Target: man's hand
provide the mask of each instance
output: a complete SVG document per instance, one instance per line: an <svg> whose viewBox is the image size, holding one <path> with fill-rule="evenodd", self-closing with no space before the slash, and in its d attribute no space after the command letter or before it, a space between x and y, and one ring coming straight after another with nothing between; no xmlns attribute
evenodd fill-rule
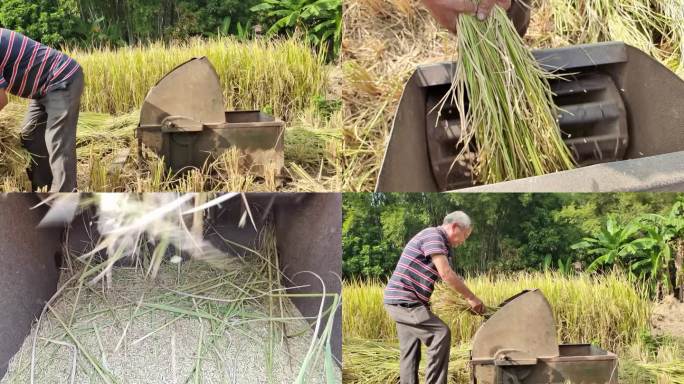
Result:
<svg viewBox="0 0 684 384"><path fill-rule="evenodd" d="M431 256L440 277L446 283L454 290L464 297L470 306L473 312L480 314L484 313L485 308L482 302L466 285L462 278L453 271L446 256L437 254Z"/></svg>
<svg viewBox="0 0 684 384"><path fill-rule="evenodd" d="M8 100L7 95L5 89L0 89L0 111L2 111L4 107L8 104Z"/></svg>
<svg viewBox="0 0 684 384"><path fill-rule="evenodd" d="M468 298L466 299L471 308L472 311L476 314L480 315L484 313L485 309L485 307L483 303L480 299L475 296L471 297L473 298Z"/></svg>
<svg viewBox="0 0 684 384"><path fill-rule="evenodd" d="M479 20L484 21L490 14L494 7L498 5L504 9L504 10L508 10L511 6L512 0L481 0L478 6L477 12L477 16Z"/></svg>
<svg viewBox="0 0 684 384"><path fill-rule="evenodd" d="M480 0L478 4L475 0L423 0L424 4L439 23L441 25L456 34L458 16L461 14L470 14L477 15L478 19L485 20L490 14L494 7L498 5L507 10L511 7L511 0Z"/></svg>

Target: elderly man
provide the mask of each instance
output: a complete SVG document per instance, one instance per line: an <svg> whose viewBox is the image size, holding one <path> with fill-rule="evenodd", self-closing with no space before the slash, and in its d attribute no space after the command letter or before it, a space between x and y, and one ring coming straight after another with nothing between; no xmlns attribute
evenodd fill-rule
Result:
<svg viewBox="0 0 684 384"><path fill-rule="evenodd" d="M17 32L0 28L0 111L8 104L7 93L31 100L22 130L22 144L34 156L32 165L28 172L34 191L47 187L53 192L73 192L76 188L76 128L79 114L80 102L84 84L84 76L80 65L65 54L37 42Z"/></svg>
<svg viewBox="0 0 684 384"><path fill-rule="evenodd" d="M424 229L412 238L405 247L394 272L385 289L384 296L385 309L396 323L400 345L400 374L401 384L417 384L419 363L421 355L421 343L427 345L428 357L426 372L426 384L447 384L451 334L447 325L430 311L430 299L436 282L439 278L452 289L464 297L475 313L482 313L484 309L483 303L466 285L463 279L452 270L450 262L451 248L463 244L470 235L472 230L471 218L463 212L457 211L446 216L441 226Z"/></svg>

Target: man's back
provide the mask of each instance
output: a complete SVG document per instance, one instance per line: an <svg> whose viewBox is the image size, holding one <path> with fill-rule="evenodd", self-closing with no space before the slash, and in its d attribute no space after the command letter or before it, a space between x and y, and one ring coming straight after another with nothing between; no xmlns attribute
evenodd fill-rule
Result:
<svg viewBox="0 0 684 384"><path fill-rule="evenodd" d="M65 83L75 74L80 67L75 61L63 53L41 44L17 32L0 28L0 88L5 89L11 94L25 98L37 99L44 96L51 91L63 88Z"/></svg>
<svg viewBox="0 0 684 384"><path fill-rule="evenodd" d="M450 257L450 252L446 235L441 227L431 227L423 230L413 237L407 244L404 249L393 274L385 290L384 303L389 304L414 303L428 304L431 295L439 275L432 260L431 255L441 254Z"/></svg>

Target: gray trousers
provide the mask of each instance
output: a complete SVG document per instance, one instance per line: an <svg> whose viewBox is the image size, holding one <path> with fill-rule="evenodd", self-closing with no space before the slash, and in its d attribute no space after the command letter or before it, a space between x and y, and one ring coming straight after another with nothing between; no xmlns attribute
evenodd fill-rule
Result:
<svg viewBox="0 0 684 384"><path fill-rule="evenodd" d="M421 343L426 345L427 351L426 384L446 384L448 379L448 368L451 340L451 332L447 325L426 307L421 305L413 308L408 308L386 304L385 309L396 323L400 345L400 384L418 384L419 366L421 355Z"/></svg>
<svg viewBox="0 0 684 384"><path fill-rule="evenodd" d="M84 86L84 76L81 68L61 88L53 90L40 99L31 100L22 128L22 144L34 157L28 173L31 180L33 191L48 187L50 192L72 192L77 189L76 152L76 132L79 114L80 102Z"/></svg>

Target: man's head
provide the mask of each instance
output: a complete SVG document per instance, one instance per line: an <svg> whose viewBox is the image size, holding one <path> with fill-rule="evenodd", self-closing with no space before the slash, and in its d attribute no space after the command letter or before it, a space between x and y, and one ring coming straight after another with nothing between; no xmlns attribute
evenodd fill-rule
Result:
<svg viewBox="0 0 684 384"><path fill-rule="evenodd" d="M465 213L461 211L456 211L447 215L444 219L442 227L445 231L450 245L455 247L463 244L470 235L472 231L472 223L470 217Z"/></svg>

